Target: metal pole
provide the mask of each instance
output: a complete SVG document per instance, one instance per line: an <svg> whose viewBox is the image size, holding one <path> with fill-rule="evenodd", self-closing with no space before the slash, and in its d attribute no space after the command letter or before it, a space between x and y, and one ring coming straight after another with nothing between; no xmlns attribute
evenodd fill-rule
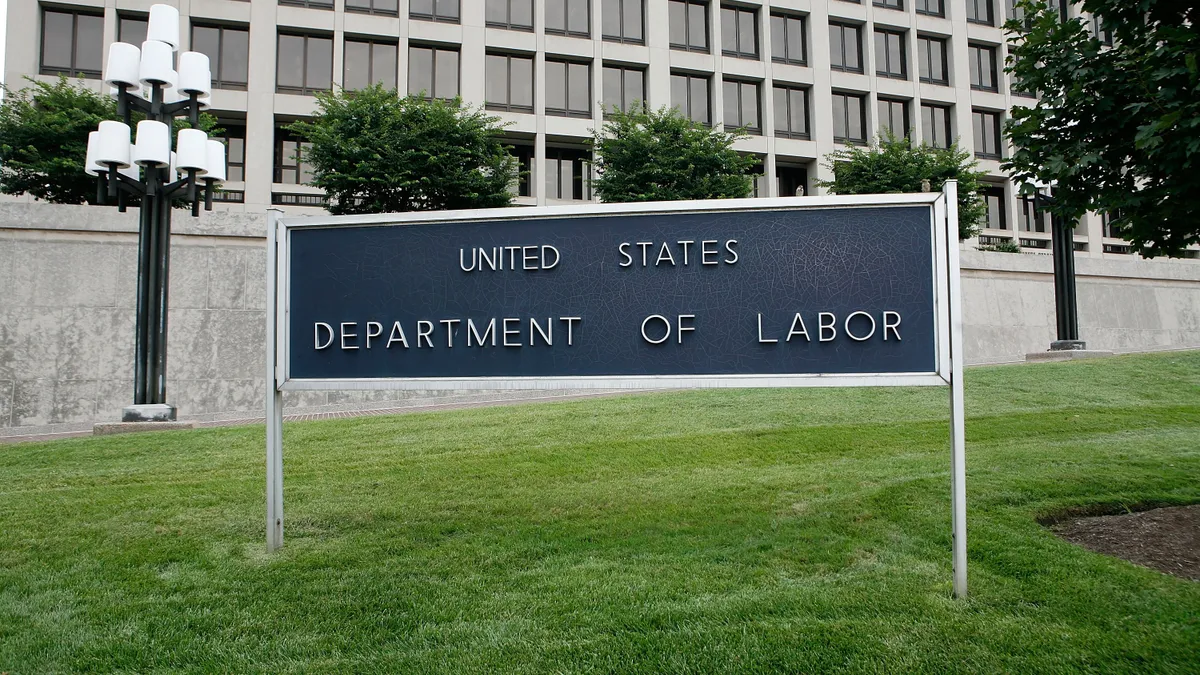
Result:
<svg viewBox="0 0 1200 675"><path fill-rule="evenodd" d="M277 223L281 210L269 208L267 228L267 252L266 371L266 534L268 552L277 551L283 544L283 454L282 437L283 403L282 394L278 387L277 358L278 316L278 290L276 285L278 261Z"/></svg>
<svg viewBox="0 0 1200 675"><path fill-rule="evenodd" d="M1073 229L1068 221L1050 211L1050 225L1052 237L1052 252L1057 340L1050 344L1050 350L1079 350L1086 349L1086 343L1079 339L1078 317L1075 275ZM1044 195L1039 191L1035 197L1036 218L1042 218L1045 212L1041 206L1053 204L1053 198Z"/></svg>
<svg viewBox="0 0 1200 675"><path fill-rule="evenodd" d="M149 379L148 365L149 361L149 338L151 291L150 287L151 243L153 228L153 218L152 197L145 195L141 200L137 273L136 332L135 341L135 394L134 403L139 405L148 403Z"/></svg>
<svg viewBox="0 0 1200 675"><path fill-rule="evenodd" d="M156 360L155 403L166 404L166 390L167 342L168 321L171 211L171 199L163 197L158 202L160 249L158 264L158 311L156 333Z"/></svg>
<svg viewBox="0 0 1200 675"><path fill-rule="evenodd" d="M952 545L953 575L953 590L955 598L965 598L967 594L967 550L965 464L965 421L963 367L964 356L962 340L961 291L957 190L957 181L950 180L945 183L943 190L946 201L947 214L946 218L949 285L951 382L950 391L950 414L952 517L953 538Z"/></svg>

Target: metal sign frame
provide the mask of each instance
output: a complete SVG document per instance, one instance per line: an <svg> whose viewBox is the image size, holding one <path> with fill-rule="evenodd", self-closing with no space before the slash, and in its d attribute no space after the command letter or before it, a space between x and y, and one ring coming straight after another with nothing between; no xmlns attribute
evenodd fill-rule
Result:
<svg viewBox="0 0 1200 675"><path fill-rule="evenodd" d="M800 197L556 206L371 215L283 218L280 209L268 210L267 254L266 371L267 481L267 550L276 551L283 544L282 392L308 390L424 389L641 389L762 387L946 386L950 387L951 477L953 537L954 595L966 596L966 515L962 335L959 264L957 182L947 181L941 193ZM306 379L289 376L290 233L296 229L378 226L401 226L441 223L573 218L606 215L633 215L909 206L930 206L935 327L935 370L928 372L875 374L667 375L535 377L455 377Z"/></svg>

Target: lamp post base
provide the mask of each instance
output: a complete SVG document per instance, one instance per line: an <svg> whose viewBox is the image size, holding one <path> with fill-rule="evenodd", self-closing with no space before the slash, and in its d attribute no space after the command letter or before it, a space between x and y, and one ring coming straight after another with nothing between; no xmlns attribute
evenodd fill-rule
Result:
<svg viewBox="0 0 1200 675"><path fill-rule="evenodd" d="M174 422L177 418L177 408L169 404L135 404L122 409L122 422Z"/></svg>
<svg viewBox="0 0 1200 675"><path fill-rule="evenodd" d="M1087 350L1086 342L1081 340L1058 340L1051 342L1050 347L1049 346L1050 351L1084 350Z"/></svg>

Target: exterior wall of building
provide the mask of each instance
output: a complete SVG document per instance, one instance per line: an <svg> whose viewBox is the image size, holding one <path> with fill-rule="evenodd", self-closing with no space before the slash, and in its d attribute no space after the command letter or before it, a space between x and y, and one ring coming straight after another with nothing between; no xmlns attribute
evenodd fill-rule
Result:
<svg viewBox="0 0 1200 675"><path fill-rule="evenodd" d="M132 399L136 237L136 213L120 214L112 208L0 203L0 427L115 420ZM231 212L204 214L199 220L177 211L173 219L168 396L187 415L234 411L261 414L264 393L265 217ZM1081 333L1091 348L1127 351L1200 347L1200 265L1190 262L1094 259L1078 256L1078 290ZM1048 255L984 253L963 245L964 342L968 364L1019 361L1028 352L1045 350L1055 337L1051 259ZM287 406L310 406L434 394L427 392L289 392Z"/></svg>

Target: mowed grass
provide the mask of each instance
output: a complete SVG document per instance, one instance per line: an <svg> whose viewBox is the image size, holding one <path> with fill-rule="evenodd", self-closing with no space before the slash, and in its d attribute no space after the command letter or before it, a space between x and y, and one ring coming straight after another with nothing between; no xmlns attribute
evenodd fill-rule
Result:
<svg viewBox="0 0 1200 675"><path fill-rule="evenodd" d="M967 372L970 599L951 598L947 389L746 390L657 393L583 401L285 425L286 546L274 556L264 553L264 433L261 427L213 429L0 446L0 672L106 671L345 672L1013 672L1194 673L1200 671L1200 585L1083 550L1058 539L1036 519L1070 508L1115 508L1200 502L1200 351L1045 365L971 369Z"/></svg>

